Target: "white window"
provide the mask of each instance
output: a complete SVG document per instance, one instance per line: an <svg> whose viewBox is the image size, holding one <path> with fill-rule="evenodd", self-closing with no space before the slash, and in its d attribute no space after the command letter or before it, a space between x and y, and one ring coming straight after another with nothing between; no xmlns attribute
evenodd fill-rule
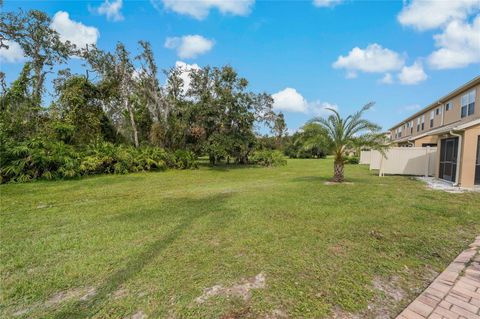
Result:
<svg viewBox="0 0 480 319"><path fill-rule="evenodd" d="M425 119L425 115L422 115L421 124L421 130L423 131L425 127L424 128Z"/></svg>
<svg viewBox="0 0 480 319"><path fill-rule="evenodd" d="M475 103L476 91L472 90L461 97L461 116L462 118L473 114L475 110Z"/></svg>
<svg viewBox="0 0 480 319"><path fill-rule="evenodd" d="M452 102L449 102L445 104L445 110L448 111L452 109L453 107L453 106Z"/></svg>
<svg viewBox="0 0 480 319"><path fill-rule="evenodd" d="M434 124L434 120L435 112L433 109L430 113L430 128L432 128Z"/></svg>

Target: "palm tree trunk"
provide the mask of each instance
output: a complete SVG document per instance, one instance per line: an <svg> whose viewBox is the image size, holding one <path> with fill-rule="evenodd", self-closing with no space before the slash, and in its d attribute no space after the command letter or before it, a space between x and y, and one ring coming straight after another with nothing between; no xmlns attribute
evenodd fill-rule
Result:
<svg viewBox="0 0 480 319"><path fill-rule="evenodd" d="M338 182L340 183L344 181L344 165L343 161L335 161L334 164L334 175L333 180L334 182Z"/></svg>

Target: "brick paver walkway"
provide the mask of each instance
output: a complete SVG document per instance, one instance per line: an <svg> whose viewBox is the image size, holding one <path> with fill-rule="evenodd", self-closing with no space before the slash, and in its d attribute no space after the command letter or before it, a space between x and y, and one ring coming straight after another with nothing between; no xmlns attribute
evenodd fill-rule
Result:
<svg viewBox="0 0 480 319"><path fill-rule="evenodd" d="M423 319L427 318L436 319L480 319L480 237L479 235L469 249L462 252L434 281L429 287L398 316L397 319Z"/></svg>

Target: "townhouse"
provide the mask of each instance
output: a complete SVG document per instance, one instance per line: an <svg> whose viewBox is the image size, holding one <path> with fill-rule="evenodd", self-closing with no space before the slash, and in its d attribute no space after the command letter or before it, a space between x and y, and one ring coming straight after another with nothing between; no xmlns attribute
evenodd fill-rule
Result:
<svg viewBox="0 0 480 319"><path fill-rule="evenodd" d="M435 177L451 182L455 185L467 188L480 187L480 75L419 111L391 128L391 141L393 145L409 147L437 147L437 153Z"/></svg>

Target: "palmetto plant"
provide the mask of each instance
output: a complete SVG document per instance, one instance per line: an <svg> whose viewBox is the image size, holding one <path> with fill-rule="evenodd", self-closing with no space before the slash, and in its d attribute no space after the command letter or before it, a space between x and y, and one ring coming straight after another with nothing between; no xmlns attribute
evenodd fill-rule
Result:
<svg viewBox="0 0 480 319"><path fill-rule="evenodd" d="M384 135L379 133L380 127L372 122L362 118L364 112L373 106L375 102L370 102L362 107L361 110L352 115L342 118L338 111L331 108L326 109L333 113L327 118L317 117L312 119L309 123L317 123L321 128L321 132L319 132L319 136L324 139L327 146L334 155L334 171L333 182L344 182L344 165L346 152L361 147L366 147L383 151L387 146Z"/></svg>
<svg viewBox="0 0 480 319"><path fill-rule="evenodd" d="M109 142L98 141L81 149L77 149L73 146L61 142L38 138L30 141L14 144L10 144L0 152L0 183L13 182L26 182L38 179L57 179L70 178L96 174L125 174L131 172L158 170L164 170L168 168L188 169L197 167L197 159L191 151L178 151L174 154L166 151L162 148L145 145L137 148L126 145L116 145Z"/></svg>

